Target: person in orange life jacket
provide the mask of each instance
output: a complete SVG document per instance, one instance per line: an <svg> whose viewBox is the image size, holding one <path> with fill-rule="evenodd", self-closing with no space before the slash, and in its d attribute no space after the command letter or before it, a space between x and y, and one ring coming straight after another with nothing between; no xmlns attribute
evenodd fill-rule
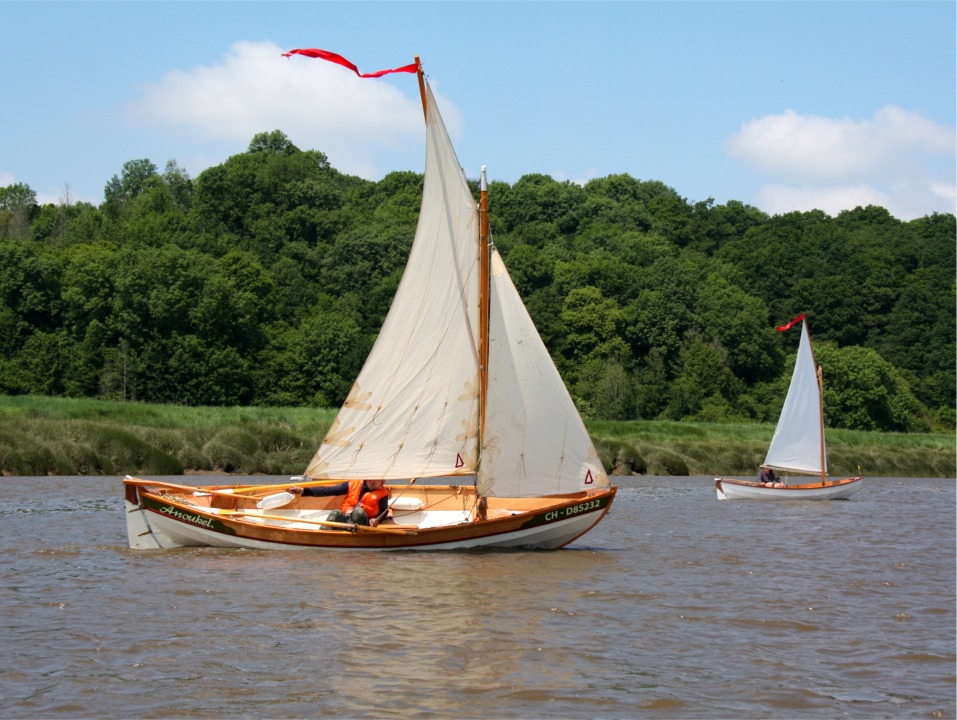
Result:
<svg viewBox="0 0 957 720"><path fill-rule="evenodd" d="M313 496L345 496L338 510L333 510L326 519L327 521L376 526L380 518L384 518L388 510L389 491L385 486L385 480L378 479L374 480L350 480L331 486L303 487L294 486L286 489L289 493Z"/></svg>

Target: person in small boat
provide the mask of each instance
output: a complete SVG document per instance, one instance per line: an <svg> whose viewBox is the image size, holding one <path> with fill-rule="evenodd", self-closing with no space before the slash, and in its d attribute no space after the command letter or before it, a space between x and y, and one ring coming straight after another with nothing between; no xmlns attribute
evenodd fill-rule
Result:
<svg viewBox="0 0 957 720"><path fill-rule="evenodd" d="M329 486L302 487L296 486L287 488L288 492L298 495L317 496L345 496L339 509L332 511L325 520L332 522L352 523L360 525L376 526L381 518L386 516L390 494L384 480L352 480Z"/></svg>
<svg viewBox="0 0 957 720"><path fill-rule="evenodd" d="M757 478L757 482L758 484L766 487L783 488L784 484L780 481L780 477L774 469L766 465L761 465Z"/></svg>

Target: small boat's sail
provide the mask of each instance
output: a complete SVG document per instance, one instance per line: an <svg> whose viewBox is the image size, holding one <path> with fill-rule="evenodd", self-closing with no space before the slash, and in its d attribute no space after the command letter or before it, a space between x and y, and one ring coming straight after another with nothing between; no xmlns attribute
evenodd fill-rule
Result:
<svg viewBox="0 0 957 720"><path fill-rule="evenodd" d="M821 389L815 361L805 320L802 320L802 330L798 352L789 388L781 414L764 463L776 469L806 474L827 474L821 405Z"/></svg>
<svg viewBox="0 0 957 720"><path fill-rule="evenodd" d="M489 362L488 401L482 456L479 492L486 495L529 496L576 492L592 488L608 487L610 483L582 420L497 253L493 251Z"/></svg>
<svg viewBox="0 0 957 720"><path fill-rule="evenodd" d="M427 134L425 184L418 224L408 262L386 320L352 390L305 473L312 478L380 478L441 477L475 473L478 455L479 377L479 211L459 164L431 92L427 87Z"/></svg>
<svg viewBox="0 0 957 720"><path fill-rule="evenodd" d="M725 478L715 478L716 493L719 500L734 499L805 499L822 500L846 498L858 489L863 481L861 477L849 478L831 481L827 480L827 460L824 429L822 379L815 361L805 317L802 315L777 330L785 331L801 320L802 330L798 351L787 396L766 456L765 465L789 473L819 476L819 481L796 484L789 481L782 487L770 487L747 481Z"/></svg>

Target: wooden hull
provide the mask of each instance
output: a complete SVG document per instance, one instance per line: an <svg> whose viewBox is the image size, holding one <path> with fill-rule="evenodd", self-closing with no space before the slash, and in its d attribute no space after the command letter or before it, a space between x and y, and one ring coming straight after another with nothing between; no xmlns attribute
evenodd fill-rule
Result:
<svg viewBox="0 0 957 720"><path fill-rule="evenodd" d="M783 488L772 488L761 486L755 483L736 479L716 478L715 483L717 498L721 500L740 500L744 499L757 500L830 500L845 499L858 490L863 484L862 476L831 481L830 479L823 486L820 482L787 486Z"/></svg>
<svg viewBox="0 0 957 720"><path fill-rule="evenodd" d="M342 498L299 497L286 507L270 510L258 510L255 502L269 492L258 492L255 486L194 488L127 477L124 482L129 546L135 549L162 549L189 546L231 547L257 549L406 550L462 550L484 548L556 549L565 546L593 528L607 513L618 489L614 488L543 498L489 498L487 519L476 518L474 488L467 486L393 487L393 495L421 501L421 510L393 510L393 517L376 528L330 523L322 519Z"/></svg>

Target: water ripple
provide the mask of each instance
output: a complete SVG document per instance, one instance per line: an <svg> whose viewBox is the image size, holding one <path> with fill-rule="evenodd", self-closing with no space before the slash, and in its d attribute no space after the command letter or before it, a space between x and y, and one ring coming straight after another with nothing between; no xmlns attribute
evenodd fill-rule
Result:
<svg viewBox="0 0 957 720"><path fill-rule="evenodd" d="M955 481L872 479L858 497L845 503L718 503L711 478L626 478L610 516L568 551L446 554L282 553L195 548L153 553L126 549L119 478L38 478L4 483L0 611L5 619L0 660L0 703L3 718L263 718L694 718L955 717Z"/></svg>

